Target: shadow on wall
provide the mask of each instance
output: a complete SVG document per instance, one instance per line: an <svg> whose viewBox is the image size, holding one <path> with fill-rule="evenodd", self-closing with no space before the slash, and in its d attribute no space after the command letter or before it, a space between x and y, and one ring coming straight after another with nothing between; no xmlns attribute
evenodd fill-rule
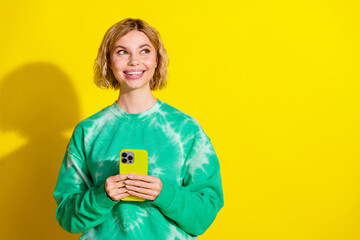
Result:
<svg viewBox="0 0 360 240"><path fill-rule="evenodd" d="M73 130L79 119L79 103L73 87L68 76L55 65L43 62L26 64L10 73L0 82L0 131L5 132L16 131L27 139L27 144L19 149L0 159L0 180L1 184L0 211L0 239L16 239L79 239L79 234L69 234L59 226L55 217L56 205L53 194L68 140L61 134L67 130Z"/></svg>

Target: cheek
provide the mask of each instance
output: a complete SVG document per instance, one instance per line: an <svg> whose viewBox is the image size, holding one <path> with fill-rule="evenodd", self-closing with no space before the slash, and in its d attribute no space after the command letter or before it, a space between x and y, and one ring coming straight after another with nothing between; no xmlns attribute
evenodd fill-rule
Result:
<svg viewBox="0 0 360 240"><path fill-rule="evenodd" d="M110 68L112 72L115 75L113 76L119 77L121 76L124 69L119 62L115 61L116 62L112 62Z"/></svg>
<svg viewBox="0 0 360 240"><path fill-rule="evenodd" d="M156 57L152 57L154 58L149 59L148 64L148 66L151 66L151 68L156 68L157 64L157 62Z"/></svg>
<svg viewBox="0 0 360 240"><path fill-rule="evenodd" d="M111 68L113 72L122 72L124 69L124 64L120 61L114 61L113 63L112 61Z"/></svg>
<svg viewBox="0 0 360 240"><path fill-rule="evenodd" d="M112 56L111 60L111 64L110 64L112 69L116 69L123 68L125 64L126 66L127 60L123 55L122 57L114 55L115 56Z"/></svg>

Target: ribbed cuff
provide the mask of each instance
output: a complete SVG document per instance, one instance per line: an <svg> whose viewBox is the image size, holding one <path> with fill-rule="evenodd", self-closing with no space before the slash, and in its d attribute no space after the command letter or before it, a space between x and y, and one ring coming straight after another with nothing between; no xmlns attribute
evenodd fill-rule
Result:
<svg viewBox="0 0 360 240"><path fill-rule="evenodd" d="M163 181L162 180L163 184L162 189L159 195L155 200L149 202L158 207L162 210L166 210L167 208L171 206L172 203L175 196L175 190L173 185Z"/></svg>
<svg viewBox="0 0 360 240"><path fill-rule="evenodd" d="M104 185L97 187L94 189L94 193L96 204L103 208L111 208L119 202L120 201L114 201L110 198L107 195L105 191Z"/></svg>

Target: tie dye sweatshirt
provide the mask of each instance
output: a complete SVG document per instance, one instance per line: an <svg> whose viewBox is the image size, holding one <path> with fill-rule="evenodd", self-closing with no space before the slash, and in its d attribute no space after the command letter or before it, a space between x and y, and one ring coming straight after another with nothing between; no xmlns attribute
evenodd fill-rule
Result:
<svg viewBox="0 0 360 240"><path fill-rule="evenodd" d="M54 192L54 197L58 206L56 210L56 217L61 227L72 233L83 233L80 239L132 239L136 240L143 239L153 240L195 239L208 228L223 205L223 196L219 163L216 154L209 138L195 119L158 99L155 105L142 113L134 114L128 113L119 108L116 102L81 122L76 126L66 150ZM148 175L160 178L163 184L160 195L153 201L146 200L142 202L114 201L107 196L104 187L107 178L119 174L119 151L126 148L131 149L145 149L148 153Z"/></svg>

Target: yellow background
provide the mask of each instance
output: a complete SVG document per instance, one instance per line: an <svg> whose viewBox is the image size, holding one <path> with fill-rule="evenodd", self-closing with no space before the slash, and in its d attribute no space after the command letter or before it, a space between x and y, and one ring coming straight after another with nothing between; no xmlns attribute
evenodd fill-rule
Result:
<svg viewBox="0 0 360 240"><path fill-rule="evenodd" d="M196 118L211 139L220 160L225 200L225 205L212 225L200 239L289 240L352 240L360 238L360 184L359 165L360 72L359 68L360 4L355 0L322 1L318 0L220 1L108 1L82 0L47 1L34 0L30 1L2 1L0 12L0 194L0 239L78 239L80 235L71 235L60 228L55 219L56 204L52 196L67 142L76 123L115 101L118 92L98 89L92 82L92 66L103 35L110 26L126 17L142 18L160 32L170 58L168 88L154 93L160 99Z"/></svg>

